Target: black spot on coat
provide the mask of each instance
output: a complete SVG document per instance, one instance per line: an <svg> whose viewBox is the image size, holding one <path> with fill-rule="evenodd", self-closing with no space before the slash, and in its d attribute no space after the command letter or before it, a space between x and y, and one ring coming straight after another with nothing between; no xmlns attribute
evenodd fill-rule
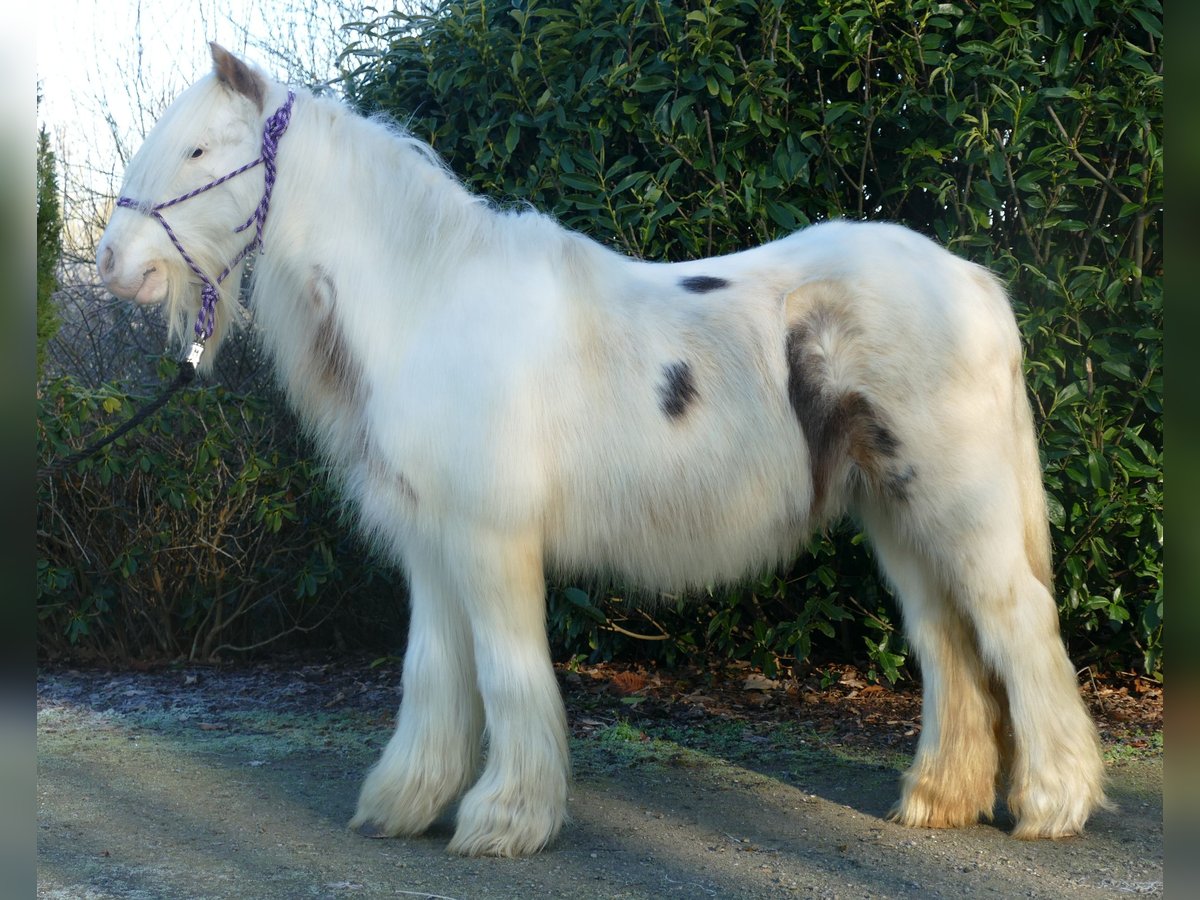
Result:
<svg viewBox="0 0 1200 900"><path fill-rule="evenodd" d="M688 362L680 361L664 367L665 382L660 386L660 408L669 418L676 419L682 417L698 396L694 378Z"/></svg>
<svg viewBox="0 0 1200 900"><path fill-rule="evenodd" d="M682 279L679 284L683 289L693 293L703 294L728 287L729 283L726 279L712 276L690 276Z"/></svg>

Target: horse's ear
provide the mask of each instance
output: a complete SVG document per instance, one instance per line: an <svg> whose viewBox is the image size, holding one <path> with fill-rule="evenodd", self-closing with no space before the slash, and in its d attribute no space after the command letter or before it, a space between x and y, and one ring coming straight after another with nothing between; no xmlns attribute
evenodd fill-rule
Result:
<svg viewBox="0 0 1200 900"><path fill-rule="evenodd" d="M215 42L209 42L215 69L218 80L232 90L245 96L256 104L260 112L263 111L265 87L263 79L242 61Z"/></svg>

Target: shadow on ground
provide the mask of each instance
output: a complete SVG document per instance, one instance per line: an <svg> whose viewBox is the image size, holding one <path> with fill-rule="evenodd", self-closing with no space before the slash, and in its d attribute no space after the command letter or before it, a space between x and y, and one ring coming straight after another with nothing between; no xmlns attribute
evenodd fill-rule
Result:
<svg viewBox="0 0 1200 900"><path fill-rule="evenodd" d="M452 822L444 818L424 837L401 840L367 839L347 830L361 777L389 735L396 701L391 680L347 671L268 673L180 670L155 674L48 672L39 677L39 898L99 898L496 897L644 898L656 897L1107 897L1162 894L1162 753L1111 753L1112 794L1121 812L1098 814L1084 837L1060 842L1019 843L993 824L954 832L914 831L885 822L904 759L891 746L826 747L801 726L746 723L715 715L687 726L644 727L599 721L573 707L575 780L570 807L573 822L549 851L529 860L460 859L444 853Z"/></svg>

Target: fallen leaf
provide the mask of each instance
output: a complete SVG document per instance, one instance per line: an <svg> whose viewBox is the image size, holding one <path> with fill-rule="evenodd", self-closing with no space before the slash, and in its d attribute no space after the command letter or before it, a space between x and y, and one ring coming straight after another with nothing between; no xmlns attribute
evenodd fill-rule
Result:
<svg viewBox="0 0 1200 900"><path fill-rule="evenodd" d="M759 673L755 673L748 676L744 681L742 686L744 690L763 691L778 690L782 685L780 681L769 679Z"/></svg>

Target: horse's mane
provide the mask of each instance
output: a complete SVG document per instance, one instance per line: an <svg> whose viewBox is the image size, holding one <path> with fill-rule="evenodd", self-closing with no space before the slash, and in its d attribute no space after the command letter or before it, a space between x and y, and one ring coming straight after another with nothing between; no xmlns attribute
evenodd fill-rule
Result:
<svg viewBox="0 0 1200 900"><path fill-rule="evenodd" d="M423 271L436 272L480 251L525 257L536 251L560 252L566 245L589 244L602 254L608 253L588 238L563 228L553 218L525 203L502 204L471 192L432 147L386 113L363 117L341 100L305 93L296 113L302 122L296 132L292 156L307 160L329 153L328 168L346 173L346 190L356 195L358 208L372 210L374 215L366 224L397 252L419 254Z"/></svg>

